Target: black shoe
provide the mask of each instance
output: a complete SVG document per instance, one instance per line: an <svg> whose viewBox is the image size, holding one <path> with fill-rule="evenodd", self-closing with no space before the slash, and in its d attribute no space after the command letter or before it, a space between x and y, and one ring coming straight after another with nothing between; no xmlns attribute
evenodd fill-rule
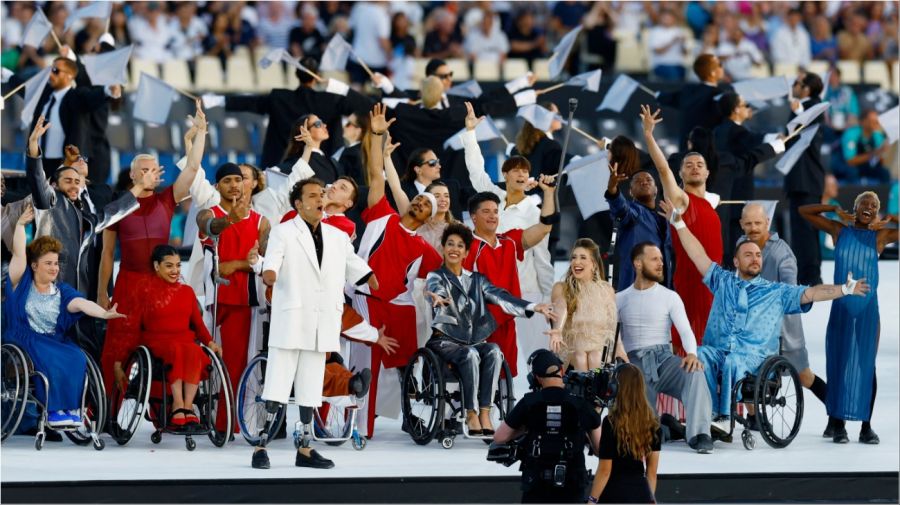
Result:
<svg viewBox="0 0 900 505"><path fill-rule="evenodd" d="M834 443L841 444L845 444L849 442L848 434L845 427L839 426L834 427L834 433L832 438Z"/></svg>
<svg viewBox="0 0 900 505"><path fill-rule="evenodd" d="M371 380L371 369L366 368L351 377L348 388L350 394L354 394L358 398L363 398L368 393Z"/></svg>
<svg viewBox="0 0 900 505"><path fill-rule="evenodd" d="M870 428L867 430L861 430L858 441L865 444L876 445L880 443L880 440L877 434Z"/></svg>
<svg viewBox="0 0 900 505"><path fill-rule="evenodd" d="M727 432L716 425L711 425L711 436L714 441L720 441L728 443L732 443L732 436Z"/></svg>
<svg viewBox="0 0 900 505"><path fill-rule="evenodd" d="M827 424L822 436L824 438L833 438L835 432L835 428L836 424L838 424L836 419L830 416L829 415Z"/></svg>
<svg viewBox="0 0 900 505"><path fill-rule="evenodd" d="M267 452L264 448L260 450L255 450L252 457L252 462L251 464L252 468L261 469L270 469L270 463Z"/></svg>
<svg viewBox="0 0 900 505"><path fill-rule="evenodd" d="M307 456L298 451L295 460L295 466L322 469L329 469L335 466L332 461L323 457L315 450L311 450L309 456Z"/></svg>
<svg viewBox="0 0 900 505"><path fill-rule="evenodd" d="M678 421L675 417L670 414L666 413L660 416L660 424L663 426L668 428L670 440L684 440L686 437L686 431L684 425Z"/></svg>
<svg viewBox="0 0 900 505"><path fill-rule="evenodd" d="M749 430L756 431L760 431L760 425L759 420L757 415L749 415L749 413L746 417L746 421L745 428Z"/></svg>
<svg viewBox="0 0 900 505"><path fill-rule="evenodd" d="M696 451L701 454L710 454L713 450L713 441L710 435L705 434L701 433L692 438L688 443L689 446Z"/></svg>

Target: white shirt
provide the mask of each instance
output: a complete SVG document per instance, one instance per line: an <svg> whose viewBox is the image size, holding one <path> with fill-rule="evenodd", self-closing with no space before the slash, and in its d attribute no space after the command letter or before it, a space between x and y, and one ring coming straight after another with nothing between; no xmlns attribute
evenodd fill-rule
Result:
<svg viewBox="0 0 900 505"><path fill-rule="evenodd" d="M65 141L65 134L59 114L60 106L64 97L73 86L58 90L53 92L51 96L56 98L52 110L49 110L50 103L53 98L48 98L43 111L44 118L51 123L50 129L45 134L46 138L45 140L43 157L48 158L63 158L64 154L63 150ZM57 167L50 167L54 169Z"/></svg>
<svg viewBox="0 0 900 505"><path fill-rule="evenodd" d="M649 59L651 68L659 65L684 65L683 42L674 44L662 53L656 53L655 49L661 48L671 43L674 39L684 36L685 32L680 28L675 26L671 27L655 26L649 30L648 40L649 54Z"/></svg>
<svg viewBox="0 0 900 505"><path fill-rule="evenodd" d="M426 189L426 186L421 183L417 180L414 180L414 185L417 191L417 195L420 194L424 193Z"/></svg>
<svg viewBox="0 0 900 505"><path fill-rule="evenodd" d="M371 67L382 68L387 67L388 59L380 43L380 39L390 39L390 16L384 7L366 2L358 2L353 5L349 20L350 27L354 32L353 50L359 58Z"/></svg>
<svg viewBox="0 0 900 505"><path fill-rule="evenodd" d="M657 283L653 287L642 290L635 289L634 284L616 294L616 303L624 348L628 352L656 345L668 345L671 341L670 327L674 324L677 329L686 353L696 354L696 341L685 311L683 302L677 293Z"/></svg>
<svg viewBox="0 0 900 505"><path fill-rule="evenodd" d="M164 16L160 15L155 29L144 17L136 16L128 20L128 29L135 46L134 57L159 63L163 63L172 57L172 53L169 48L176 37L171 25Z"/></svg>
<svg viewBox="0 0 900 505"><path fill-rule="evenodd" d="M811 55L810 38L808 32L800 24L793 30L789 25L785 24L776 31L773 36L770 45L773 62L777 64L779 63L803 65L807 65L811 60Z"/></svg>
<svg viewBox="0 0 900 505"><path fill-rule="evenodd" d="M479 192L486 191L496 194L500 199L498 234L513 229L526 229L538 223L540 218L540 211L534 199L527 197L515 204L506 205L506 191L493 183L484 168L484 160L477 142L474 131L467 130L462 135L466 164L473 187ZM549 299L552 290L554 274L548 243L548 235L540 242L524 252L524 260L517 264L521 290L523 294L528 293L540 294L545 299Z"/></svg>
<svg viewBox="0 0 900 505"><path fill-rule="evenodd" d="M716 51L717 55L724 60L724 67L727 73L735 80L742 80L752 78L751 72L753 64L759 64L765 61L762 54L754 43L747 38L743 38L736 44L730 41L724 41L720 43Z"/></svg>
<svg viewBox="0 0 900 505"><path fill-rule="evenodd" d="M203 54L203 48L202 44L203 40L208 34L207 26L199 17L195 16L190 19L187 29L182 29L179 20L173 17L170 22L170 30L174 38L171 47L171 51L176 59L191 60Z"/></svg>
<svg viewBox="0 0 900 505"><path fill-rule="evenodd" d="M464 47L467 54L471 55L474 59L486 61L499 62L502 56L509 52L509 43L506 35L500 29L492 29L491 35L485 35L480 28L470 31L466 37L464 43Z"/></svg>

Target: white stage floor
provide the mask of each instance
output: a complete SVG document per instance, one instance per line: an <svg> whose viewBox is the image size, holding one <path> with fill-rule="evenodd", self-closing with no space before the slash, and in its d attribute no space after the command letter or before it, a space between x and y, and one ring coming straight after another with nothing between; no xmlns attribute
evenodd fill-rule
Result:
<svg viewBox="0 0 900 505"><path fill-rule="evenodd" d="M340 447L317 447L325 456L334 460L337 466L331 471L300 469L293 466L293 447L290 440L275 441L270 446L271 471L250 469L251 448L241 438L219 450L205 438L198 438L195 452L186 451L182 437L164 436L161 444L153 445L149 439L151 429L146 422L128 446L121 447L106 436L107 448L99 453L88 447L78 447L66 440L61 443L47 443L41 452L33 450L33 437L13 436L0 448L0 478L4 482L115 480L185 480L269 478L316 478L517 476L516 467L508 468L486 461L486 446L482 441L457 439L453 449L445 450L436 442L424 447L415 445L400 429L399 421L381 418L377 422L376 436L362 452L355 451L347 444ZM882 262L879 293L882 333L877 365L879 388L872 426L880 434L881 444L877 446L861 445L856 440L860 423L848 423L851 443L839 446L820 436L826 422L824 406L809 392L805 392L805 413L800 434L788 448L781 450L770 449L758 436L755 451L745 451L737 435L733 444L716 443L714 454L698 456L681 441L664 445L659 474L855 472L900 471L900 397L900 374L898 370L900 323L900 270L897 262ZM824 338L830 303L818 303L803 318L812 369L821 376L825 373ZM832 263L823 264L823 278L831 279ZM588 466L596 466L597 460L589 457ZM519 398L525 392L517 388Z"/></svg>

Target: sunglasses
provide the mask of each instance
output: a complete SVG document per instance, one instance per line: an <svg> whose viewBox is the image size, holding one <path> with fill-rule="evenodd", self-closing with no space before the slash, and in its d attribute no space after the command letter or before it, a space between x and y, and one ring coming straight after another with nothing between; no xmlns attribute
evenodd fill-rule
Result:
<svg viewBox="0 0 900 505"><path fill-rule="evenodd" d="M59 67L55 67L55 66L51 68L51 72L54 74L58 74L62 72L62 71Z"/></svg>
<svg viewBox="0 0 900 505"><path fill-rule="evenodd" d="M418 166L427 165L431 167L434 167L440 164L440 163L439 159L435 158L436 159L426 160L428 161L424 160Z"/></svg>
<svg viewBox="0 0 900 505"><path fill-rule="evenodd" d="M316 121L312 123L309 127L310 128L321 128L325 125L324 124L322 120L316 120Z"/></svg>
<svg viewBox="0 0 900 505"><path fill-rule="evenodd" d="M451 79L452 79L453 75L454 75L452 71L449 72L444 74L435 74L435 76L442 80Z"/></svg>

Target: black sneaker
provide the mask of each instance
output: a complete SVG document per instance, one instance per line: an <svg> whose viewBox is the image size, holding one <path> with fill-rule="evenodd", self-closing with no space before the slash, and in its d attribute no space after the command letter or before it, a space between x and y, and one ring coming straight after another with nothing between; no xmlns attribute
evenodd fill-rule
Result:
<svg viewBox="0 0 900 505"><path fill-rule="evenodd" d="M332 461L323 457L316 450L311 450L309 456L305 455L298 450L295 461L295 466L322 469L329 469L335 466Z"/></svg>
<svg viewBox="0 0 900 505"><path fill-rule="evenodd" d="M270 469L270 462L265 449L260 450L255 450L252 457L252 462L251 464L252 468L261 469Z"/></svg>
<svg viewBox="0 0 900 505"><path fill-rule="evenodd" d="M352 376L349 382L348 392L355 395L358 398L362 398L368 393L371 380L371 369L366 368Z"/></svg>
<svg viewBox="0 0 900 505"><path fill-rule="evenodd" d="M670 440L684 440L686 437L686 431L684 425L678 421L675 417L670 414L666 413L660 416L660 423L663 427L667 427L669 432Z"/></svg>
<svg viewBox="0 0 900 505"><path fill-rule="evenodd" d="M859 442L865 444L876 445L880 443L880 440L877 434L870 428L867 430L861 430L859 437Z"/></svg>
<svg viewBox="0 0 900 505"><path fill-rule="evenodd" d="M835 423L835 419L829 416L827 424L822 436L824 438L834 438Z"/></svg>
<svg viewBox="0 0 900 505"><path fill-rule="evenodd" d="M688 443L689 446L696 451L701 454L710 454L713 450L713 441L710 435L705 434L701 433L692 438Z"/></svg>
<svg viewBox="0 0 900 505"><path fill-rule="evenodd" d="M839 426L834 427L834 433L832 439L834 443L841 444L845 444L849 442L848 434L845 427Z"/></svg>
<svg viewBox="0 0 900 505"><path fill-rule="evenodd" d="M760 431L760 423L757 415L752 415L748 414L746 417L746 421L745 428L749 430L756 431Z"/></svg>
<svg viewBox="0 0 900 505"><path fill-rule="evenodd" d="M714 424L711 427L711 435L714 441L719 441L728 443L732 443L732 436L727 432L718 426Z"/></svg>

